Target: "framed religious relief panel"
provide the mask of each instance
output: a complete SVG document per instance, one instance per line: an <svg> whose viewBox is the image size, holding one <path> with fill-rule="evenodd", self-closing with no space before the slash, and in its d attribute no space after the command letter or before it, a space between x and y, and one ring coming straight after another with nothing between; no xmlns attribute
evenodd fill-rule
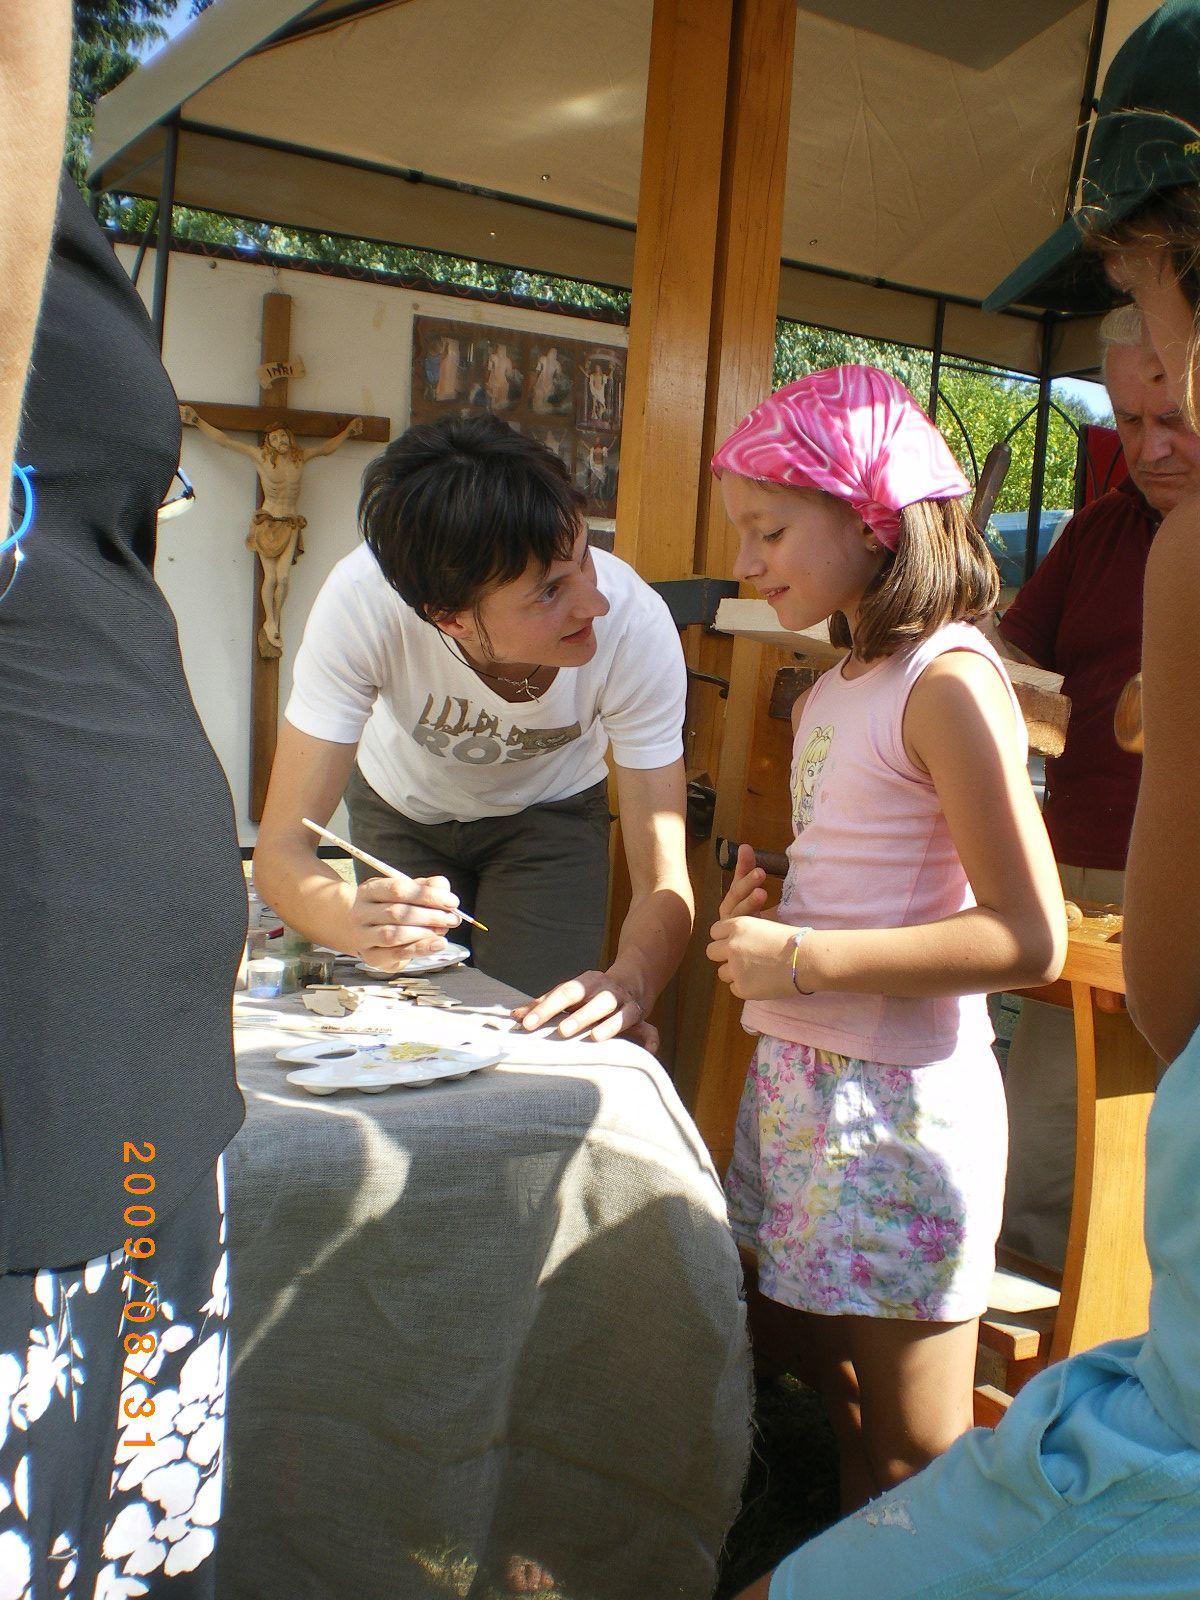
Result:
<svg viewBox="0 0 1200 1600"><path fill-rule="evenodd" d="M588 520L603 525L593 531L597 543L611 549L611 520L615 514L627 354L623 346L422 315L415 316L411 386L411 421L424 423L452 413L465 416L492 413L557 454L586 498Z"/></svg>

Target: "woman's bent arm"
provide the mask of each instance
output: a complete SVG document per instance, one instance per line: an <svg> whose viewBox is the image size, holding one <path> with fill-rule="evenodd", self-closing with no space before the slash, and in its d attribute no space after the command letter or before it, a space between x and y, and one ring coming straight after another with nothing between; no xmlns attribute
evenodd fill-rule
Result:
<svg viewBox="0 0 1200 1600"><path fill-rule="evenodd" d="M1143 654L1143 718L1145 755L1128 861L1123 953L1130 1011L1139 1029L1161 1058L1169 1063L1180 1053L1200 1023L1200 626L1200 506L1191 498L1169 515L1155 538L1146 572Z"/></svg>
<svg viewBox="0 0 1200 1600"><path fill-rule="evenodd" d="M441 936L459 921L445 879L407 880L408 886L387 878L371 878L358 887L346 881L316 855L318 840L303 824L304 816L324 826L342 797L352 769L357 746L323 740L301 732L285 720L282 725L254 857L255 882L261 894L288 924L312 940L355 954L377 966L401 966L403 958L441 945Z"/></svg>

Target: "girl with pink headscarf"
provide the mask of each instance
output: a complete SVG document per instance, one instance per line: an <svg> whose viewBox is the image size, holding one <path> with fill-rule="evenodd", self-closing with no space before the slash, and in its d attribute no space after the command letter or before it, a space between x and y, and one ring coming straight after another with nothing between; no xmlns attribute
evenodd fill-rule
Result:
<svg viewBox="0 0 1200 1600"><path fill-rule="evenodd" d="M796 1331L814 1358L841 1448L843 1508L849 1510L919 1469L971 1426L977 1322L988 1301L1008 1153L1004 1099L986 1006L986 992L1054 980L1063 964L1066 933L1058 876L1026 771L1025 727L1001 661L972 623L996 604L996 567L960 504L968 485L940 435L902 385L877 368L850 366L812 374L770 396L741 423L712 460L739 543L734 575L753 584L792 630L825 621L848 654L793 707L792 840L781 902L772 911L750 849L744 845L707 952L744 1007L744 1026L760 1036L743 1097L726 1194L738 1239L756 1255L761 1294L801 1313Z"/></svg>

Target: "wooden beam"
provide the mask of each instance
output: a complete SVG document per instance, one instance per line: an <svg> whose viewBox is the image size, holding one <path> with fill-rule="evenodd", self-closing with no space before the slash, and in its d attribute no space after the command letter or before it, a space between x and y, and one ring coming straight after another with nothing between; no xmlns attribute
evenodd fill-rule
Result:
<svg viewBox="0 0 1200 1600"><path fill-rule="evenodd" d="M285 427L298 437L330 438L343 431L358 413L319 412L271 405L269 397L282 387L286 391L287 379L280 379L261 393L267 397L259 407L192 401L187 401L208 424L227 432L261 433L269 427ZM390 424L388 418L362 416L363 430L358 437L364 442L387 442L390 436Z"/></svg>
<svg viewBox="0 0 1200 1600"><path fill-rule="evenodd" d="M655 0L644 124L614 550L649 582L690 576L695 570L696 515L701 492L705 392L708 379L731 29L736 0ZM618 820L614 830L614 862L608 909L608 960L613 955L630 896ZM663 1058L669 1063L678 988L670 984L653 1014L664 1040Z"/></svg>
<svg viewBox="0 0 1200 1600"><path fill-rule="evenodd" d="M996 1427L1003 1418L1012 1402L1012 1397L993 1384L979 1384L974 1391L974 1426L992 1428Z"/></svg>

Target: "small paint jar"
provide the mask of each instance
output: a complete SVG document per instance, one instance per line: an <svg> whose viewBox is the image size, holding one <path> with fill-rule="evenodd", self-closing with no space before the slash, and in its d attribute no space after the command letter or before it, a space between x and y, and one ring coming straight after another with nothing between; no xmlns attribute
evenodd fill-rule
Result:
<svg viewBox="0 0 1200 1600"><path fill-rule="evenodd" d="M287 963L281 959L268 956L257 956L246 962L246 993L253 997L276 997L284 991Z"/></svg>
<svg viewBox="0 0 1200 1600"><path fill-rule="evenodd" d="M299 957L300 982L302 986L311 984L328 985L334 983L335 957L331 954L310 950Z"/></svg>

